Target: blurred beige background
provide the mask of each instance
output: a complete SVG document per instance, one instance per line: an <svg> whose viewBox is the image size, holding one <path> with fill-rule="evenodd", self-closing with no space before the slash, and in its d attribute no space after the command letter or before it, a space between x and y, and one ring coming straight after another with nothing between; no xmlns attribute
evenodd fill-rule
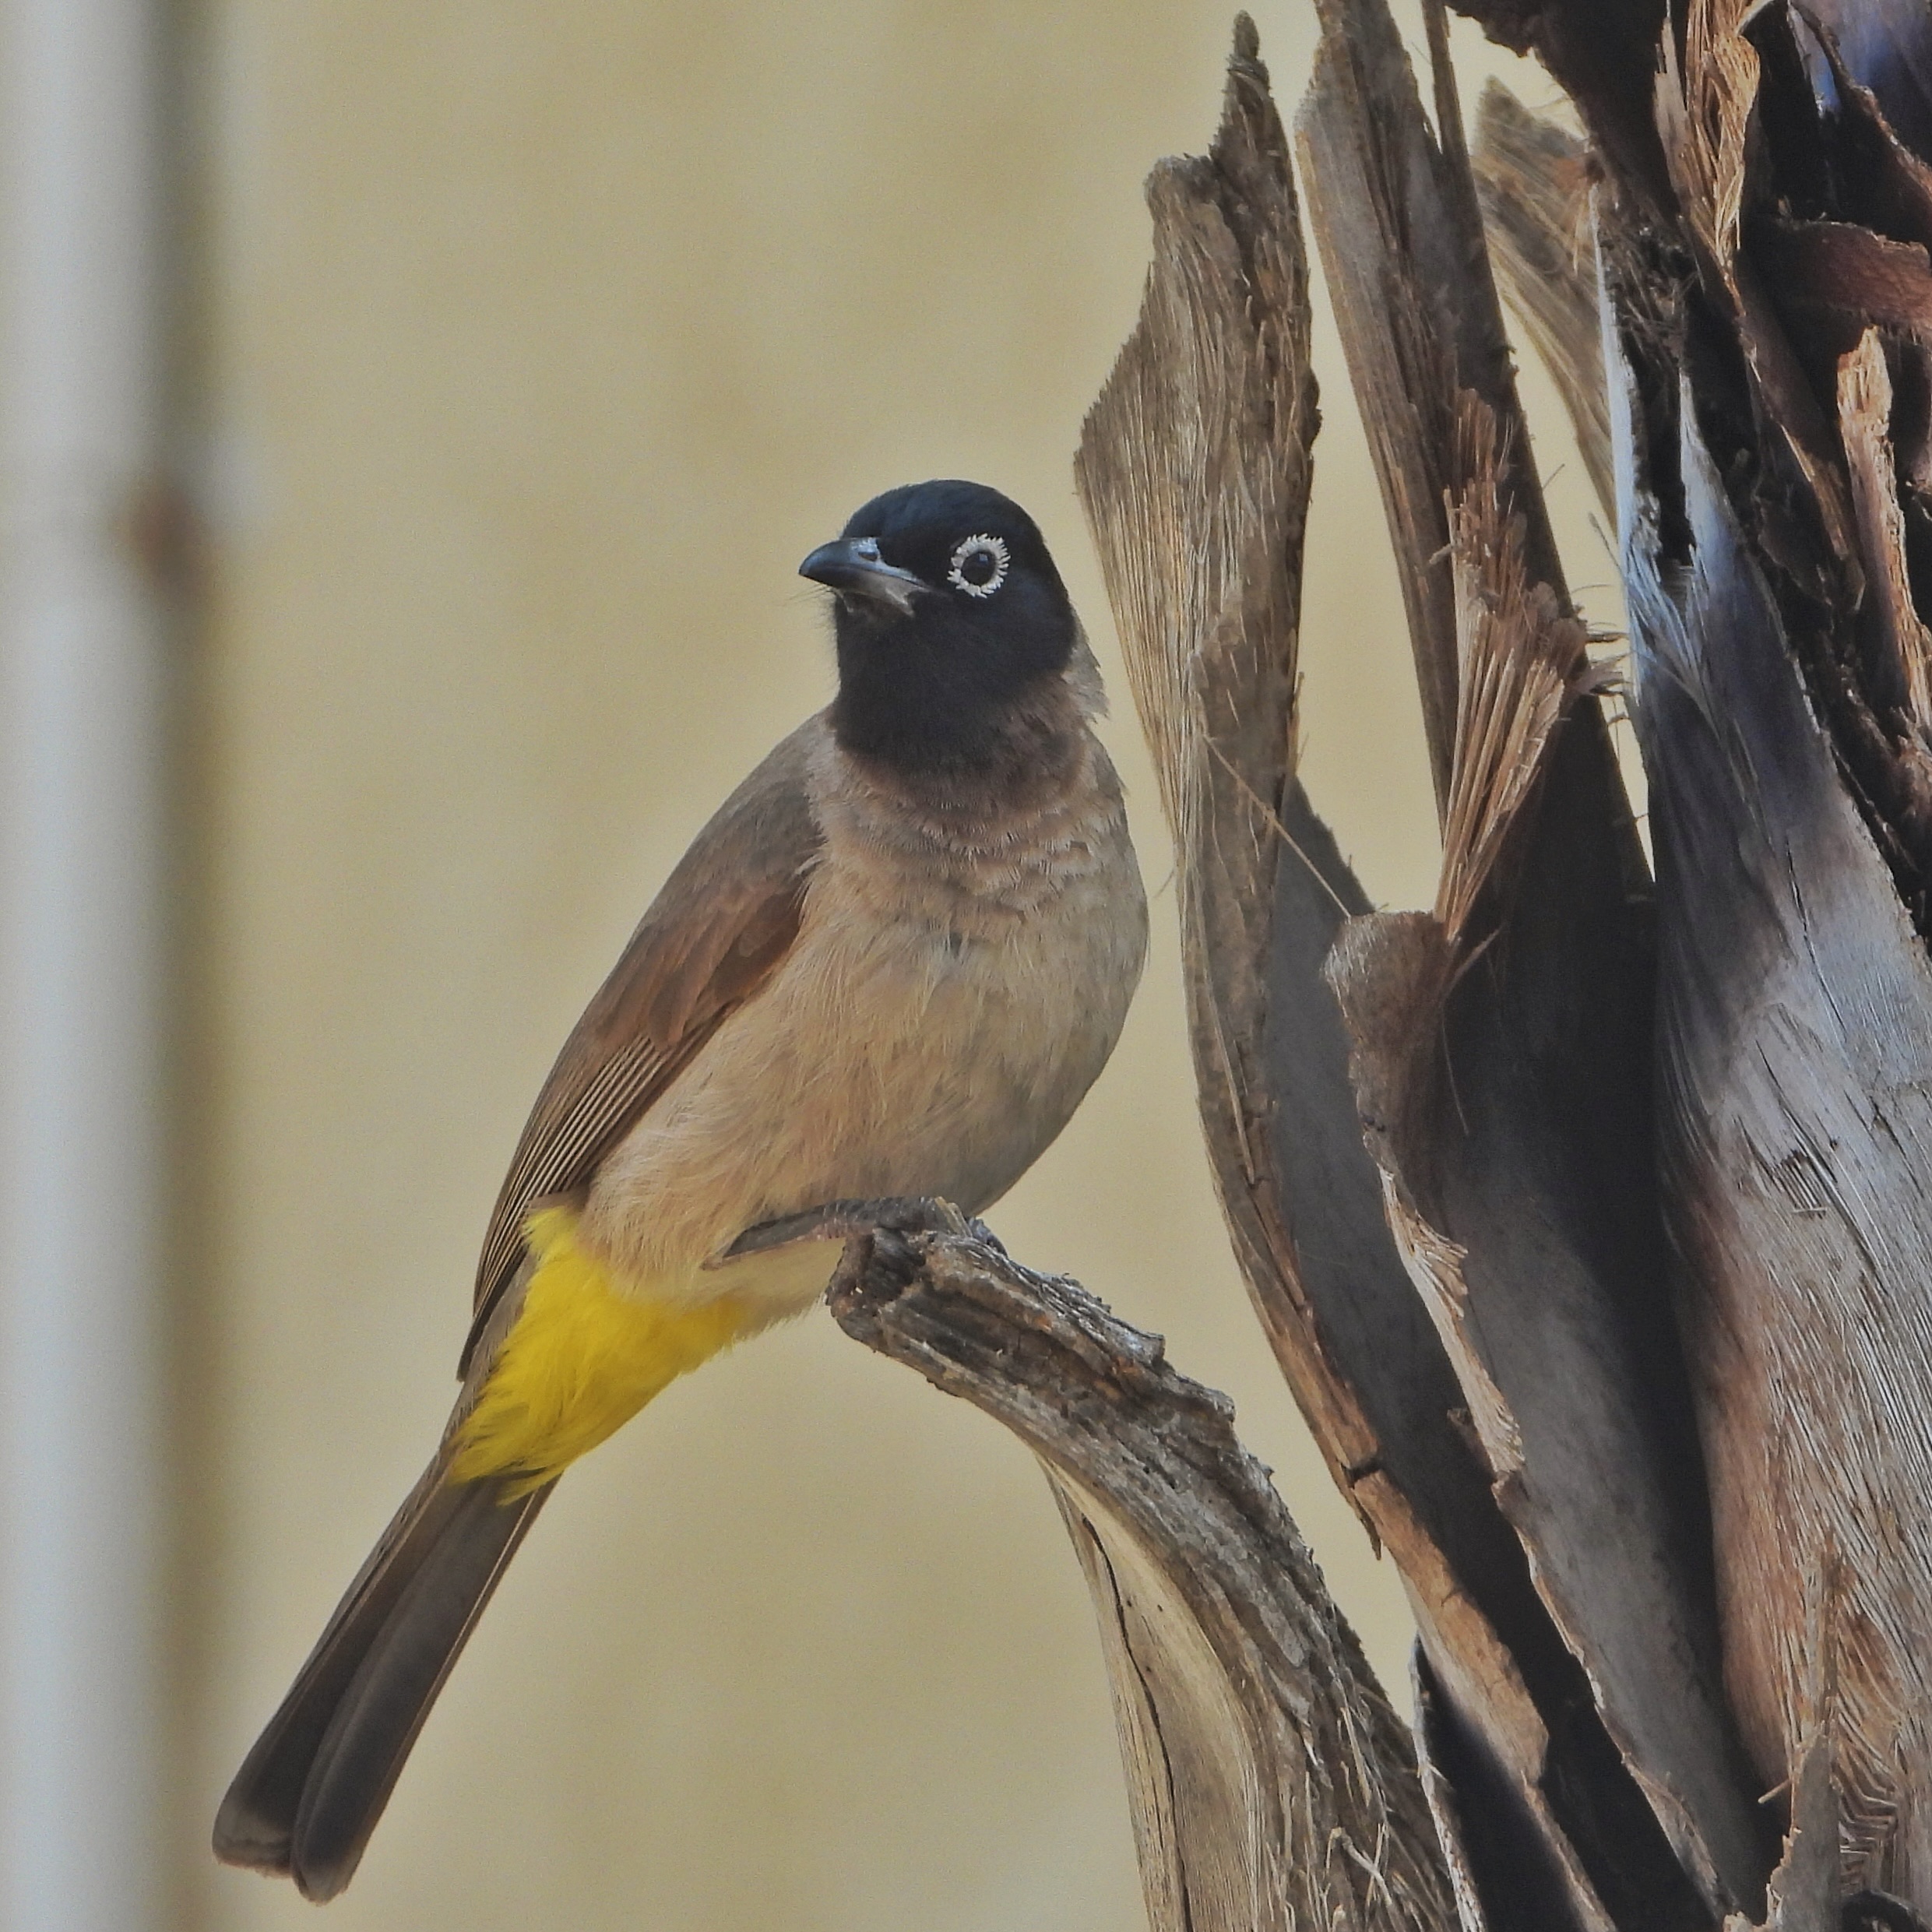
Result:
<svg viewBox="0 0 1932 1932"><path fill-rule="evenodd" d="M1148 244L1138 183L1153 160L1212 135L1230 14L1220 0L676 6L649 0L208 0L190 19L196 464L211 533L208 607L196 664L179 1383L182 1467L173 1870L178 1923L221 1932L315 1923L288 1888L213 1866L206 1832L222 1786L434 1441L451 1395L477 1243L522 1117L563 1034L684 844L744 770L831 688L825 619L795 562L878 489L938 473L982 478L1022 500L1043 524L1107 669L1157 934L1149 977L1116 1061L1064 1139L991 1219L1017 1255L1075 1275L1230 1393L1399 1704L1406 1704L1401 1594L1328 1485L1268 1359L1229 1259L1200 1155L1177 994L1167 844L1069 477L1079 420L1134 318ZM1141 1915L1104 1681L1074 1564L1029 1459L989 1423L848 1343L819 1316L683 1383L563 1485L460 1664L331 1930L1134 1928ZM1434 829L1380 509L1325 311L1318 343L1325 401L1304 622L1307 776L1378 899L1424 903L1433 892ZM1297 98L1314 33L1297 0L1257 14L1283 100ZM1574 464L1554 490L1578 579L1606 577ZM1462 35L1467 95L1496 58Z"/></svg>

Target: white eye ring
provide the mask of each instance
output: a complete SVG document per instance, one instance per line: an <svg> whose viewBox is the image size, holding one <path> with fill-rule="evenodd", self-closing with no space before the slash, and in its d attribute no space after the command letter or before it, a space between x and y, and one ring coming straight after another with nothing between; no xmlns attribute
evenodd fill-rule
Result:
<svg viewBox="0 0 1932 1932"><path fill-rule="evenodd" d="M1011 556L1005 540L996 536L980 533L964 540L952 554L948 580L955 587L971 596L984 599L999 590L1008 574ZM973 582L964 575L963 565L976 552L985 552L994 561L994 575L984 582Z"/></svg>

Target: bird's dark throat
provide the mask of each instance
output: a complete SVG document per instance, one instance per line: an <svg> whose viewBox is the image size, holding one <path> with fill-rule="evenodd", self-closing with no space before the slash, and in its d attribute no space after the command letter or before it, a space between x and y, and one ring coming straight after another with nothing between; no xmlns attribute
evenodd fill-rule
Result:
<svg viewBox="0 0 1932 1932"><path fill-rule="evenodd" d="M866 614L840 611L836 625L840 684L830 720L840 745L851 755L902 776L959 783L1016 777L1066 725L1061 714L1073 628L1069 613L1018 604L977 622L921 605L908 618L889 624L869 621Z"/></svg>
<svg viewBox="0 0 1932 1932"><path fill-rule="evenodd" d="M1031 806L1060 791L1080 766L1085 720L1064 674L1050 672L996 701L873 706L866 684L844 686L830 712L833 732L842 748L882 782L926 804L952 811L997 813Z"/></svg>

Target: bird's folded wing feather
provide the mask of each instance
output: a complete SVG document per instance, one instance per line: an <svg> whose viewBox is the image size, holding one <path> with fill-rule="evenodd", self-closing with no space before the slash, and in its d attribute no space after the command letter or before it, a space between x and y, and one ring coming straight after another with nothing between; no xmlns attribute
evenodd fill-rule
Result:
<svg viewBox="0 0 1932 1932"><path fill-rule="evenodd" d="M476 1347L523 1261L524 1222L537 1203L581 1188L732 1010L752 996L773 973L798 933L807 883L822 840L806 787L808 760L826 729L822 715L808 720L776 747L712 818L667 881L609 976L568 1038L531 1112L498 1196L479 1262L473 1325L459 1372L467 1374Z"/></svg>

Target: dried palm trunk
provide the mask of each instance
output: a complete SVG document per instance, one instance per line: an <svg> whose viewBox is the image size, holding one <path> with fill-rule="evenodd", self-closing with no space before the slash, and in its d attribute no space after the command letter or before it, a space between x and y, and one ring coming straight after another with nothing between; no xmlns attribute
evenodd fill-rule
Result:
<svg viewBox="0 0 1932 1932"><path fill-rule="evenodd" d="M1519 1434L1508 1406L1471 1395L1453 1356L1480 1328L1459 1329L1411 1283L1416 1239L1393 1242L1346 1073L1347 1039L1320 966L1344 920L1368 909L1292 779L1293 649L1301 508L1273 517L1295 389L1247 403L1227 363L1270 366L1267 330L1251 353L1243 347L1274 285L1202 316L1205 276L1188 270L1156 177L1156 262L1142 322L1089 421L1078 467L1177 836L1179 888L1204 1114L1236 1244L1279 1357L1334 1469L1410 1584L1447 1745L1498 1794L1467 1849L1543 1923L1699 1924L1728 1898L1752 1899L1758 1856L1713 1696L1715 1639L1675 1574L1666 1434L1649 1431L1645 1343L1596 1293L1592 1267L1643 1271L1653 1326L1668 1324L1647 1147L1646 969L1628 900L1642 883L1600 720L1569 733L1564 805L1582 825L1537 932L1514 938L1500 999L1542 1000L1534 1025L1601 1036L1595 1059L1556 1103L1535 1092L1543 1069L1489 1056L1511 1093L1492 1102L1480 1041L1458 1096L1438 1082L1431 1104L1472 1106L1530 1158L1474 1149L1466 1177L1472 1223L1500 1190L1506 1219L1526 1187L1562 1196L1568 1166L1602 1169L1588 1184L1603 1201L1572 1250L1571 1347L1622 1363L1624 1384L1596 1410L1580 1414L1536 1331L1517 1318L1546 1278L1527 1268L1483 1274L1484 1318L1526 1352L1504 1367L1558 1488L1628 1471L1610 1503L1641 1526L1621 1541L1575 1533L1546 1561L1614 1571L1621 1601L1660 1602L1604 1637L1691 1664L1657 1682L1634 1723L1665 1732L1656 1783L1703 1778L1728 1793L1737 1877L1725 1892L1700 1852L1703 1905L1651 1807L1621 1758L1507 1517L1543 1508L1543 1463L1496 1495L1495 1442L1472 1439L1466 1415ZM1331 273L1399 536L1431 739L1454 825L1483 852L1459 871L1458 892L1478 894L1521 797L1489 795L1515 753L1526 783L1539 757L1489 738L1491 660L1516 642L1557 655L1543 692L1539 751L1583 668L1582 629L1567 615L1487 276L1467 168L1433 146L1387 15L1364 9L1333 19L1304 124L1320 218L1346 205ZM1484 545L1533 546L1543 575L1469 668L1476 690L1459 746L1459 585L1446 489L1486 492L1458 525L1460 562L1482 573ZM1273 148L1279 184L1230 228L1242 235L1285 231L1275 253L1299 264L1285 154ZM1426 1036L1455 968L1445 956L1412 991L1402 1036ZM1551 1128L1556 1107L1593 1117L1579 1138ZM1499 1026L1492 1001L1465 1000L1473 1030ZM1457 935L1484 945L1473 903L1453 914ZM1579 1621L1597 1584L1588 1573L1565 1601ZM1419 184L1424 205L1378 192L1387 184ZM1542 1217L1581 1219L1572 1196ZM1500 954L1464 990L1490 988ZM1637 1117L1617 1153L1617 1111ZM1201 558L1242 565L1204 577Z"/></svg>
<svg viewBox="0 0 1932 1932"><path fill-rule="evenodd" d="M1412 1925L1522 1931L1914 1928L1932 1911L1932 12L1922 1L1458 0L1501 40L1540 55L1578 106L1584 144L1492 94L1467 155L1439 0L1425 0L1432 70L1427 111L1384 0L1318 0L1323 39L1297 126L1304 185L1399 564L1444 837L1442 876L1428 912L1375 913L1295 777L1300 554L1316 427L1300 213L1286 142L1244 18L1213 151L1152 176L1156 252L1139 323L1086 423L1076 467L1170 821L1201 1110L1226 1222L1269 1342L1345 1494L1402 1573L1417 1616L1420 1779L1299 1546L1199 1394L1162 1380L1143 1344L1047 1285L941 1239L848 1258L841 1319L1015 1427L1047 1461L1100 1611L1156 1926ZM1633 626L1632 704L1649 779L1654 885L1612 758L1600 688L1550 533L1490 265L1492 255L1616 517Z"/></svg>

